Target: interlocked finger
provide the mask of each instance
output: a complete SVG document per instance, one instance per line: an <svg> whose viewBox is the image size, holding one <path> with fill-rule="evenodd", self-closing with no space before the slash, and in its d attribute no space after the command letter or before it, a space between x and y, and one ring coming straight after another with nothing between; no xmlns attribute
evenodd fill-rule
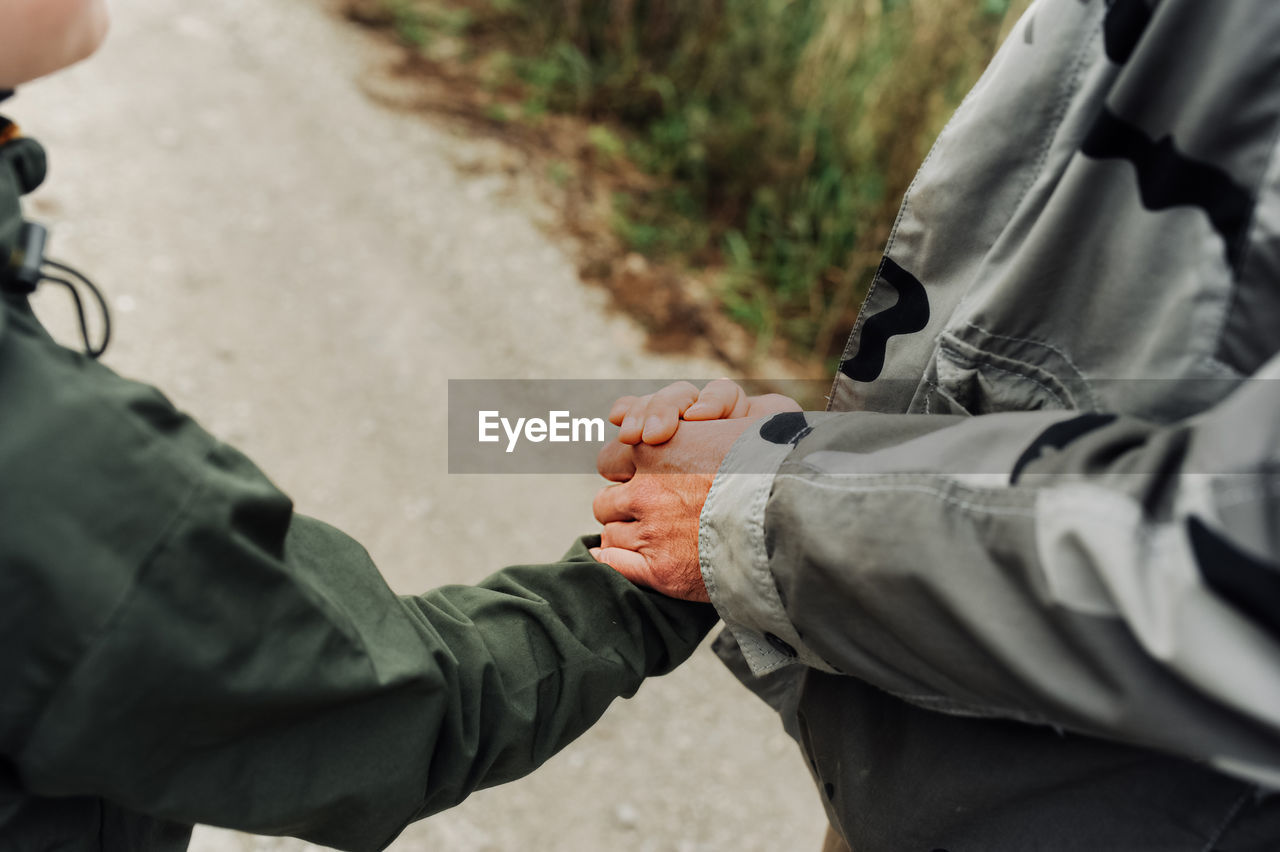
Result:
<svg viewBox="0 0 1280 852"><path fill-rule="evenodd" d="M640 523L636 521L622 521L605 523L602 535L602 546L606 548L619 548L627 550L638 551L643 543L643 538L640 528Z"/></svg>
<svg viewBox="0 0 1280 852"><path fill-rule="evenodd" d="M645 557L640 554L630 550L619 548L603 547L590 550L593 556L599 561L611 567L635 584L647 587L653 587L652 573Z"/></svg>
<svg viewBox="0 0 1280 852"><path fill-rule="evenodd" d="M627 413L638 407L642 407L648 400L649 396L639 397L632 395L628 395L619 398L614 402L609 414L608 419L613 425L621 426Z"/></svg>
<svg viewBox="0 0 1280 852"><path fill-rule="evenodd" d="M624 420L617 440L629 444L641 443L658 444L669 440L678 427L681 415L697 399L698 389L689 382L678 382L667 386L649 396L643 407L633 406Z"/></svg>
<svg viewBox="0 0 1280 852"><path fill-rule="evenodd" d="M697 401L684 412L685 420L709 420L733 418L746 416L749 406L749 398L741 386L727 378L721 378L707 384L698 395Z"/></svg>
<svg viewBox="0 0 1280 852"><path fill-rule="evenodd" d="M635 521L635 517L631 489L625 484L607 486L601 489L594 498L592 506L594 516L599 523L606 525Z"/></svg>
<svg viewBox="0 0 1280 852"><path fill-rule="evenodd" d="M609 441L597 456L597 469L601 476L612 482L627 482L635 475L636 465L633 447L614 441Z"/></svg>

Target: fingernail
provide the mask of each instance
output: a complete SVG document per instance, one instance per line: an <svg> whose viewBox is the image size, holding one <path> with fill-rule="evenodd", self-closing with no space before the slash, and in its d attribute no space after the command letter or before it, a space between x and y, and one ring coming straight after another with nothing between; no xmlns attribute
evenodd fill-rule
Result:
<svg viewBox="0 0 1280 852"><path fill-rule="evenodd" d="M685 418L688 419L690 414L700 414L706 411L707 404L702 402L696 402L688 407L685 412Z"/></svg>
<svg viewBox="0 0 1280 852"><path fill-rule="evenodd" d="M661 419L655 415L648 418L645 422L643 432L647 434L657 430L662 426Z"/></svg>
<svg viewBox="0 0 1280 852"><path fill-rule="evenodd" d="M600 558L601 548L589 548L589 552L593 559L600 562Z"/></svg>

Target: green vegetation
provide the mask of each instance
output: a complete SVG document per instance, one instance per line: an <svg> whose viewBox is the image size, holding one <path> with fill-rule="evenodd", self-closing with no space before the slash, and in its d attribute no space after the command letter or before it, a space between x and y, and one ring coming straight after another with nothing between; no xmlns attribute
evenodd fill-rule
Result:
<svg viewBox="0 0 1280 852"><path fill-rule="evenodd" d="M467 55L494 59L485 67L494 88L513 88L524 103L501 119L535 121L548 113L574 113L594 123L587 140L599 161L625 158L653 177L650 189L615 196L616 233L634 250L700 265L723 265L721 300L730 313L763 338L779 336L808 352L836 353L878 260L902 194L936 134L988 61L1001 31L1027 0L535 0L388 0L400 36L421 48L437 33L465 39Z"/></svg>

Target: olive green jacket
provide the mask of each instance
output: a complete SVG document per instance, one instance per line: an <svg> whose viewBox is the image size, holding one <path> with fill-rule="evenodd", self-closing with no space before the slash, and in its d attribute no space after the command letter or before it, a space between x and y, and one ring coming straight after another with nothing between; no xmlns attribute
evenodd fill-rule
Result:
<svg viewBox="0 0 1280 852"><path fill-rule="evenodd" d="M472 791L526 775L592 724L615 697L633 694L645 677L665 672L686 658L716 619L710 606L679 603L639 589L591 558L580 541L558 565L508 567L475 587L448 587L414 598L393 595L362 547L337 529L293 513L290 501L240 453L210 436L153 389L130 381L50 340L21 296L9 294L0 306L0 847L7 849L183 849L195 822L302 838L345 849L380 849L412 821L458 803ZM0 236L12 237L18 187L12 169L0 168Z"/></svg>

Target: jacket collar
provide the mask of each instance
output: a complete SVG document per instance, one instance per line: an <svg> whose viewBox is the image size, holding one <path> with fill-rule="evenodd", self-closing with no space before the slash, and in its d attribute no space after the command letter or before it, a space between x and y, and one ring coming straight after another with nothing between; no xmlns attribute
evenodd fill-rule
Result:
<svg viewBox="0 0 1280 852"><path fill-rule="evenodd" d="M47 173L47 162L44 150L35 140L22 136L15 124L0 116L0 275L7 266L16 244L17 236L23 220L19 197L36 189L43 181Z"/></svg>
<svg viewBox="0 0 1280 852"><path fill-rule="evenodd" d="M0 291L8 272L8 267L15 253L23 220L20 197L38 187L46 177L47 165L44 149L34 140L23 137L14 123L0 116ZM0 333L3 333L7 311L0 309Z"/></svg>

